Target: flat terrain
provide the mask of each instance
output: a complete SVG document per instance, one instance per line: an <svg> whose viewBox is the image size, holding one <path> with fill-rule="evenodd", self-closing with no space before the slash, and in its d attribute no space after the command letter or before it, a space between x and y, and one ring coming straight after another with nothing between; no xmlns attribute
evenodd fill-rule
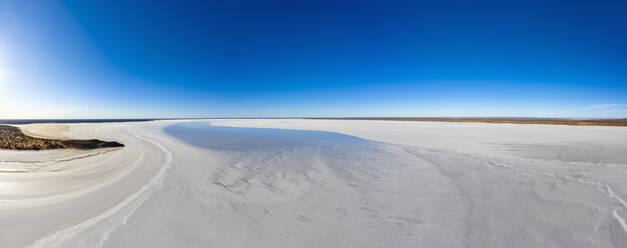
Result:
<svg viewBox="0 0 627 248"><path fill-rule="evenodd" d="M627 119L579 119L557 118L505 118L507 117L499 118L495 117L491 118L482 118L478 117L474 118L444 118L434 117L428 118L406 117L396 117L398 118L391 117L369 118L366 117L362 118L357 117L353 118L308 118L311 119L344 120L381 120L404 121L440 122L465 122L488 123L498 123L521 124L536 124L559 125L590 126L627 126Z"/></svg>
<svg viewBox="0 0 627 248"><path fill-rule="evenodd" d="M12 227L0 230L0 247L228 247L580 247L622 248L627 242L627 128L602 126L522 125L500 125L485 123L286 119L224 120L164 121L132 123L72 124L64 135L73 139L96 139L119 140L127 145L124 149L111 149L98 153L82 150L0 151L0 179L0 222Z"/></svg>
<svg viewBox="0 0 627 248"><path fill-rule="evenodd" d="M35 137L27 135L19 128L11 126L0 125L0 149L19 150L38 150L61 149L93 149L102 148L121 147L125 146L117 142L108 142L95 139L85 140L69 140L55 139L39 137Z"/></svg>

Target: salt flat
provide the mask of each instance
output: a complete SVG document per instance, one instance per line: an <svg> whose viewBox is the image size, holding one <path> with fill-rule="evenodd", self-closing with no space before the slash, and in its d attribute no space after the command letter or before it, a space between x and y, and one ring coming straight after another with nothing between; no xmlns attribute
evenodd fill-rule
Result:
<svg viewBox="0 0 627 248"><path fill-rule="evenodd" d="M29 127L29 133L54 131L70 138L95 138L119 141L127 147L86 156L84 151L0 152L0 176L0 222L12 227L0 229L0 247L407 247L624 247L627 242L627 127L605 127L384 121L274 119L270 120L210 120L91 124L69 124L67 129ZM34 158L36 163L19 163ZM47 138L55 134L39 133Z"/></svg>

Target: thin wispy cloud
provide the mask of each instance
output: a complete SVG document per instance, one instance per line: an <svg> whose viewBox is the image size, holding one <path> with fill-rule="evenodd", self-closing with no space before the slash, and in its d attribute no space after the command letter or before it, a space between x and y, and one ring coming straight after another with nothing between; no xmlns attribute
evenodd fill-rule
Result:
<svg viewBox="0 0 627 248"><path fill-rule="evenodd" d="M582 107L579 111L575 116L593 117L606 118L624 118L627 114L627 104L619 103L605 103L603 104L598 104Z"/></svg>
<svg viewBox="0 0 627 248"><path fill-rule="evenodd" d="M611 110L618 109L627 108L627 104L617 104L613 103L615 104L597 104L585 107L584 109L589 110Z"/></svg>

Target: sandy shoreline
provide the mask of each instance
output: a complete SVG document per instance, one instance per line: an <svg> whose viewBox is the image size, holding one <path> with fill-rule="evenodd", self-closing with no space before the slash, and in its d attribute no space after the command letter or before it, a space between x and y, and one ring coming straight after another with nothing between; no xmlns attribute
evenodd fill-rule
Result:
<svg viewBox="0 0 627 248"><path fill-rule="evenodd" d="M27 135L35 137L51 139L68 139L69 125L59 124L28 124L26 125L20 125L21 130Z"/></svg>
<svg viewBox="0 0 627 248"><path fill-rule="evenodd" d="M209 246L232 247L415 247L417 243L432 247L608 247L619 247L627 241L626 217L627 177L627 129L620 127L593 127L467 123L410 122L349 120L276 120L209 120L215 128L194 131L188 135L210 146L197 147L165 133L163 127L187 121L166 121L45 125L27 125L28 133L44 137L82 139L95 138L118 141L127 145L120 149L87 151L69 150L47 151L0 151L0 221L12 227L0 230L0 247L205 247ZM323 132L301 132L296 130L318 130ZM9 173L22 168L23 173Z"/></svg>
<svg viewBox="0 0 627 248"><path fill-rule="evenodd" d="M62 137L83 139L92 138L103 138L128 142L128 146L121 149L100 149L91 151L73 150L43 151L0 151L1 157L10 157L12 161L25 161L37 169L27 173L14 174L0 173L0 221L11 224L13 228L2 230L0 238L4 247L24 247L47 235L54 237L59 229L88 221L94 213L109 209L133 195L151 180L159 169L163 167L165 155L161 148L146 140L137 137L150 131L148 123L131 123L125 124L110 123L106 124L72 124L69 130L67 125L28 125L24 129L30 134L43 137Z"/></svg>

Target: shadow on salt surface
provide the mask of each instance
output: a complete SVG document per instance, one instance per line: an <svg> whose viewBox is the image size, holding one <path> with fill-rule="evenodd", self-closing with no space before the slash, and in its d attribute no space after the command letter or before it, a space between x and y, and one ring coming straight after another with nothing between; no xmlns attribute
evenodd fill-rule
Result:
<svg viewBox="0 0 627 248"><path fill-rule="evenodd" d="M230 151L248 151L278 149L305 147L327 147L368 146L377 143L356 137L337 133L321 131L298 130L263 128L246 128L236 127L214 126L207 122L190 122L171 125L164 128L166 133L184 142L195 146L213 150Z"/></svg>

